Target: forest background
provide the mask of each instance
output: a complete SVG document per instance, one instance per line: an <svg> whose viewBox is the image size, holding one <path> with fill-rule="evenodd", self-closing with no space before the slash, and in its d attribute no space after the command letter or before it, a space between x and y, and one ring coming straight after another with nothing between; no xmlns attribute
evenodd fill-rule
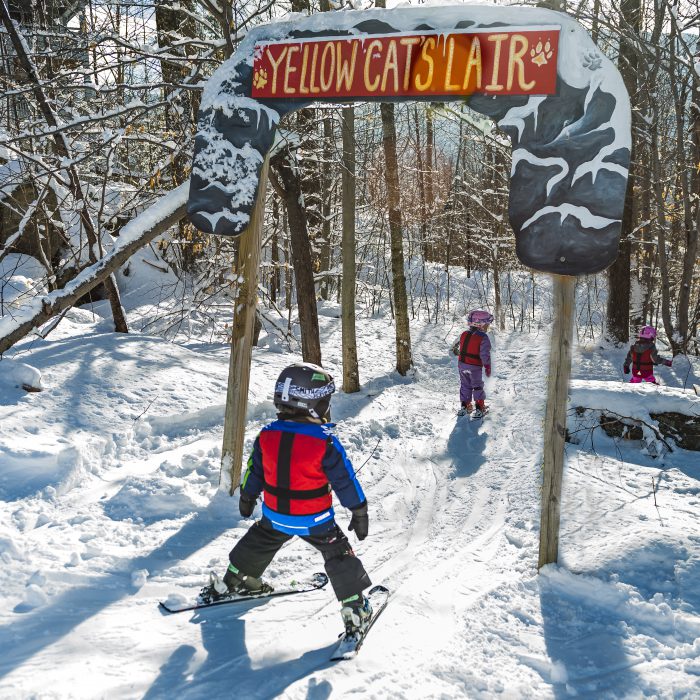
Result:
<svg viewBox="0 0 700 700"><path fill-rule="evenodd" d="M249 28L291 13L335 12L384 6L385 2L244 0L227 4L212 0L102 2L13 0L3 6L0 38L0 354L38 327L45 338L71 305L109 298L116 331L137 330L169 337L208 332L212 338L229 338L231 301L236 295L237 240L200 234L183 216L199 99L205 80L234 50ZM342 304L347 324L358 313L375 314L386 301L396 322L397 370L403 375L411 365L410 318L447 323L472 304L493 309L498 327L528 331L540 324L535 299L549 289L543 279L520 266L507 216L510 143L489 121L458 102L314 106L286 117L281 126L282 137L271 158L257 319L306 360L321 363L316 300L355 299L355 305ZM632 101L633 152L619 257L607 273L578 279L578 338L605 336L617 343L625 342L645 323L659 326L673 353L699 353L700 293L697 234L700 227L700 6L697 1L585 0L577 4L547 6L572 14L620 69ZM163 271L163 284L152 292L158 311L126 320L118 283L144 263ZM485 273L479 294L449 285L454 267ZM359 380L353 342L344 342L344 390L357 390ZM149 245L152 257L131 255Z"/></svg>

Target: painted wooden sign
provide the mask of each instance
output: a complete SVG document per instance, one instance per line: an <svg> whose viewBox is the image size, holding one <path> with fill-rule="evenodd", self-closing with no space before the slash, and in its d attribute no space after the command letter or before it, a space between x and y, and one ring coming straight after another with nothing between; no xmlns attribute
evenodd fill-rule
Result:
<svg viewBox="0 0 700 700"><path fill-rule="evenodd" d="M509 27L507 31L403 34L343 39L260 43L255 46L253 70L252 96L257 99L303 98L313 96L320 99L382 97L389 98L484 94L514 95L519 94L547 95L556 93L556 69L559 27L545 27L534 29Z"/></svg>
<svg viewBox="0 0 700 700"><path fill-rule="evenodd" d="M461 100L474 110L490 117L513 145L509 190L509 221L514 231L519 261L536 270L565 275L596 273L611 265L617 255L631 148L629 99L619 72L576 21L567 15L540 8L493 5L457 4L443 7L428 5L381 10L330 12L257 27L244 37L234 55L215 72L203 92L193 163L188 214L193 224L203 232L238 236L248 225L258 189L259 174L282 116L315 102L390 101L423 100L432 102Z"/></svg>

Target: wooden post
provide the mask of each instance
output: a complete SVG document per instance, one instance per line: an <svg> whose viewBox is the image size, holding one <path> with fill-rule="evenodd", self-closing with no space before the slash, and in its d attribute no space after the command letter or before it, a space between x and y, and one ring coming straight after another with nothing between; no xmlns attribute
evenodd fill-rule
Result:
<svg viewBox="0 0 700 700"><path fill-rule="evenodd" d="M221 468L221 480L228 488L229 496L233 494L240 483L249 385L254 326L257 302L257 290L269 161L266 157L260 176L257 199L247 228L241 235L236 273L237 283L237 293L234 310L227 396L225 412Z"/></svg>
<svg viewBox="0 0 700 700"><path fill-rule="evenodd" d="M551 339L547 399L544 427L544 443L540 543L538 569L547 564L558 562L560 510L566 427L567 402L571 364L571 351L575 305L575 277L553 275L553 306L554 320Z"/></svg>

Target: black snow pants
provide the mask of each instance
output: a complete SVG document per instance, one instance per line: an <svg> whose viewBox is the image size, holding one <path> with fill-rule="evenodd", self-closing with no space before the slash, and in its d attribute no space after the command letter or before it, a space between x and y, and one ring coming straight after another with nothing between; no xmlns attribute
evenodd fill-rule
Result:
<svg viewBox="0 0 700 700"><path fill-rule="evenodd" d="M348 539L337 524L333 521L328 530L317 534L299 536L318 550L323 556L326 571L338 600L343 600L361 592L372 584L360 560L354 553ZM229 557L231 564L244 574L260 578L281 547L294 536L274 529L268 519L264 517L252 526L230 552Z"/></svg>

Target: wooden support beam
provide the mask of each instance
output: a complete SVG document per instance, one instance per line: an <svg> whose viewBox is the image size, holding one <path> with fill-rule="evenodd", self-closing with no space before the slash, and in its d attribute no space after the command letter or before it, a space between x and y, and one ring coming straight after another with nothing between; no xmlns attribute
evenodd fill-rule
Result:
<svg viewBox="0 0 700 700"><path fill-rule="evenodd" d="M575 306L576 277L553 275L553 305L554 321L551 338L547 398L544 426L544 448L539 560L538 569L549 563L556 563L558 559L560 511L566 428L567 403L571 365L571 352Z"/></svg>
<svg viewBox="0 0 700 700"><path fill-rule="evenodd" d="M244 442L254 327L257 303L257 293L268 170L269 159L266 158L260 176L257 199L248 227L241 235L236 273L237 294L234 310L227 396L225 412L221 469L221 480L231 496L240 484Z"/></svg>

